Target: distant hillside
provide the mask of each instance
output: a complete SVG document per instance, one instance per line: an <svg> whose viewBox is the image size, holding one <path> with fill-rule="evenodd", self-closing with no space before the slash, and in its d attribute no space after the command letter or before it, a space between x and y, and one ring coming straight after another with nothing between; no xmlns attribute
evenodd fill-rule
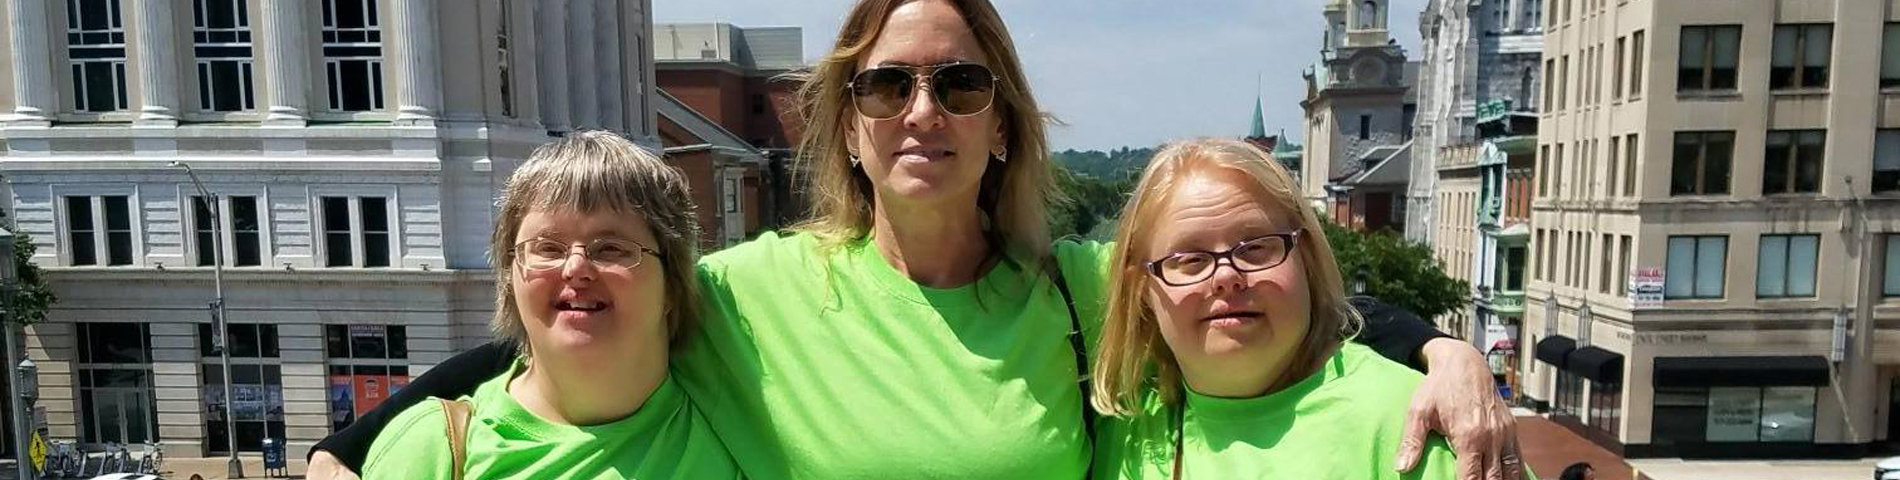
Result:
<svg viewBox="0 0 1900 480"><path fill-rule="evenodd" d="M1156 150L1152 148L1130 148L1124 147L1105 152L1094 150L1063 150L1052 153L1053 160L1070 172L1106 180L1117 180L1137 174L1145 167Z"/></svg>

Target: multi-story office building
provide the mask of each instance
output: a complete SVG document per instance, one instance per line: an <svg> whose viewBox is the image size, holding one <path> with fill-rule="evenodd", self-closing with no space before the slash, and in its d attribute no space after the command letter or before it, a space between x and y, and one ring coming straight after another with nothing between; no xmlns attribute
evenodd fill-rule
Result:
<svg viewBox="0 0 1900 480"><path fill-rule="evenodd" d="M1521 323L1528 214L1528 201L1516 187L1529 178L1535 133L1536 88L1542 41L1541 4L1536 0L1430 1L1420 17L1423 56L1416 90L1420 112L1414 129L1407 236L1430 244L1449 275L1470 283L1471 306L1442 316L1437 323L1453 334L1466 339L1493 358L1494 371L1503 385L1515 386L1519 328Z"/></svg>
<svg viewBox="0 0 1900 480"><path fill-rule="evenodd" d="M29 327L27 349L40 368L41 406L53 437L88 442L159 440L174 457L227 452L226 422L235 422L238 449L255 450L264 436L286 439L294 456L451 352L487 340L493 288L487 248L496 191L512 169L551 134L584 128L610 129L658 149L647 0L574 0L561 2L400 0L7 0L1 21L0 172L13 231L31 235L59 300L46 322ZM213 260L221 256L234 389L227 419L222 370L207 303L213 296ZM187 171L173 162L188 165L216 199L202 196Z"/></svg>
<svg viewBox="0 0 1900 480"><path fill-rule="evenodd" d="M1532 263L1524 331L1536 357L1523 360L1527 389L1564 423L1630 455L1852 455L1900 436L1900 3L1850 0L1546 0L1544 50L1532 223Z"/></svg>

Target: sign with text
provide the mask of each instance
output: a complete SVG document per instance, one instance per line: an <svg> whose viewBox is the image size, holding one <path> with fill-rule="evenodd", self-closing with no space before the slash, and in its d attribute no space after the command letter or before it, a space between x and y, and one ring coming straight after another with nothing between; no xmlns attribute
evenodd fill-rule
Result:
<svg viewBox="0 0 1900 480"><path fill-rule="evenodd" d="M1630 309L1657 308L1663 307L1665 273L1663 268L1657 267L1635 267L1630 270L1628 290Z"/></svg>

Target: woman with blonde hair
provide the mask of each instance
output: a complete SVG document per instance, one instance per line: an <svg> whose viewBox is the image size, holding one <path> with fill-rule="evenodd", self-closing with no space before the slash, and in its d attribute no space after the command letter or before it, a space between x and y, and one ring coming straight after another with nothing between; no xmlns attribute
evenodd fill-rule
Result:
<svg viewBox="0 0 1900 480"><path fill-rule="evenodd" d="M363 471L369 479L558 478L737 478L738 469L703 417L669 373L669 349L695 325L699 295L695 277L697 224L683 174L651 153L612 133L592 131L573 134L538 148L505 184L493 235L491 260L496 277L496 308L491 327L498 338L520 346L508 369L483 381L470 396L417 403L397 415L371 446Z"/></svg>
<svg viewBox="0 0 1900 480"><path fill-rule="evenodd" d="M1270 478L1345 479L1401 478L1386 453L1398 449L1408 402L1422 376L1347 340L1357 332L1360 319L1346 301L1342 278L1315 212L1304 206L1292 177L1264 151L1238 140L1198 139L1165 145L1148 165L1124 211L1110 263L1111 279L1101 345L1094 366L1094 406L1109 416L1097 440L1096 478ZM1454 479L1454 459L1448 446L1436 439L1427 447L1420 467L1403 478Z"/></svg>
<svg viewBox="0 0 1900 480"><path fill-rule="evenodd" d="M800 155L809 178L813 217L787 234L770 233L703 259L699 271L708 322L674 358L675 372L749 478L1083 478L1090 465L1091 410L1086 407L1086 348L1100 323L1106 249L1098 243L1050 242L1046 218L1053 185L1042 111L1036 104L1003 21L988 0L859 0L851 8L832 50L807 72L799 95L808 126ZM1491 391L1489 369L1473 348L1440 336L1414 317L1375 328L1391 356L1430 363L1441 390L1421 393L1422 421L1447 426L1478 449L1495 449L1509 433L1509 418ZM495 368L494 346L459 355L403 390L449 395L468 388L446 372ZM317 447L351 456L364 433L346 431ZM360 421L372 436L380 420L374 413ZM316 455L317 465L333 465L327 455ZM389 403L415 402L401 394Z"/></svg>

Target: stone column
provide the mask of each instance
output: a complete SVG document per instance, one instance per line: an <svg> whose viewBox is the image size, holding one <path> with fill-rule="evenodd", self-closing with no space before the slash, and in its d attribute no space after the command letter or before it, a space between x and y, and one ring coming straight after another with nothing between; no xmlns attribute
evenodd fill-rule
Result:
<svg viewBox="0 0 1900 480"><path fill-rule="evenodd" d="M571 62L568 75L572 122L574 128L591 127L600 128L597 88L599 59L596 55L594 33L596 0L572 0L567 27L567 38Z"/></svg>
<svg viewBox="0 0 1900 480"><path fill-rule="evenodd" d="M600 61L595 63L599 68L598 87L599 121L602 128L627 134L624 117L624 89L622 83L626 56L624 50L619 0L596 0L595 24L596 52Z"/></svg>
<svg viewBox="0 0 1900 480"><path fill-rule="evenodd" d="M46 3L40 0L7 0L8 34L12 52L9 56L14 82L12 86L15 105L14 117L8 126L50 128L52 118L58 110L53 82Z"/></svg>
<svg viewBox="0 0 1900 480"><path fill-rule="evenodd" d="M546 0L539 2L535 22L538 92L542 123L549 131L566 131L571 129L573 124L570 112L567 38L566 33L568 0Z"/></svg>
<svg viewBox="0 0 1900 480"><path fill-rule="evenodd" d="M136 3L135 27L137 31L134 52L138 59L138 73L137 84L140 91L140 113L134 125L138 127L173 127L177 125L179 108L178 63L180 59L176 37L177 26L173 16L175 0L142 0Z"/></svg>
<svg viewBox="0 0 1900 480"><path fill-rule="evenodd" d="M262 59L267 68L265 72L265 87L267 106L266 126L302 127L307 123L309 108L311 50L307 10L311 7L303 0L261 0L264 22L261 32L262 46L266 56Z"/></svg>
<svg viewBox="0 0 1900 480"><path fill-rule="evenodd" d="M400 0L392 3L395 31L392 49L396 79L396 102L398 106L396 124L433 125L441 109L441 64L435 0Z"/></svg>

